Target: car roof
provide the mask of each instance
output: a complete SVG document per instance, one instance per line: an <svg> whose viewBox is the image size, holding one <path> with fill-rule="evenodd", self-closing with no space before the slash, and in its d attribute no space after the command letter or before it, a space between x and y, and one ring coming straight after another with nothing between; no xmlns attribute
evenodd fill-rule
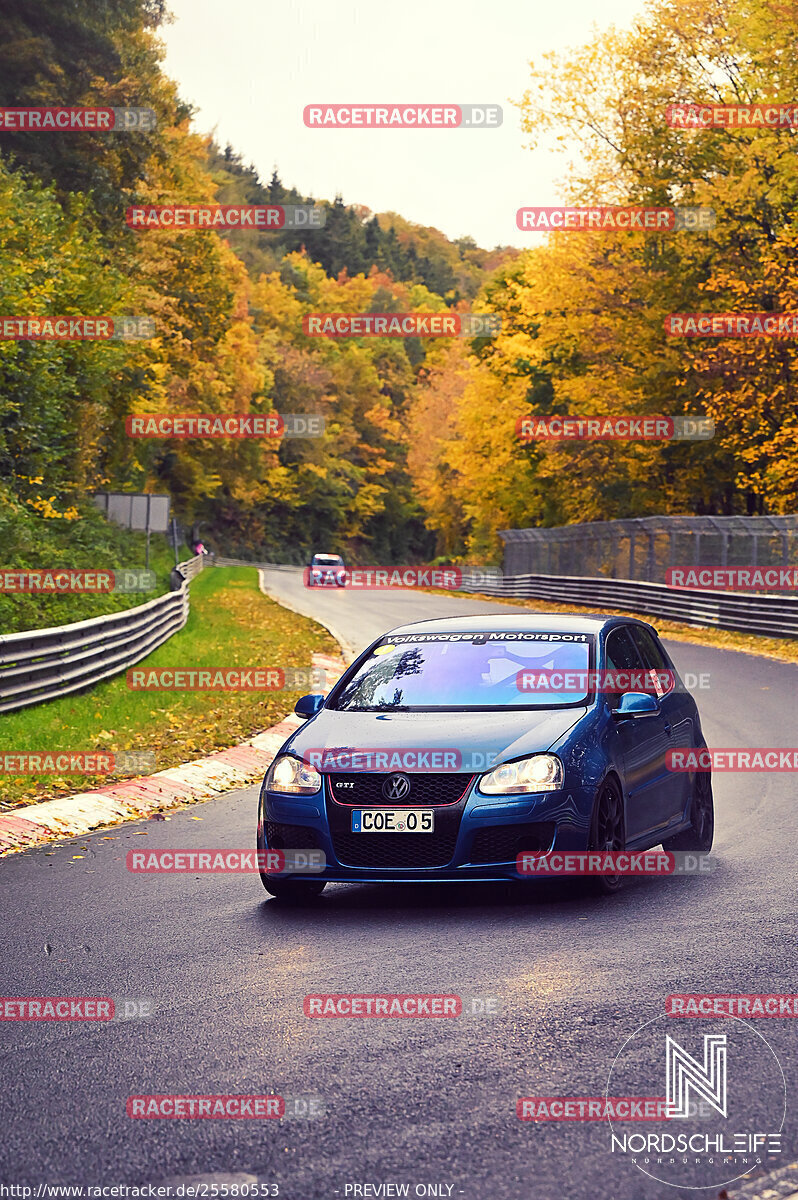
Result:
<svg viewBox="0 0 798 1200"><path fill-rule="evenodd" d="M410 623L392 628L389 633L434 633L436 627L442 631L460 632L543 631L570 633L597 633L606 627L618 624L635 624L651 629L655 628L646 622L631 617L599 613L591 614L532 612L531 613L493 614L443 617Z"/></svg>

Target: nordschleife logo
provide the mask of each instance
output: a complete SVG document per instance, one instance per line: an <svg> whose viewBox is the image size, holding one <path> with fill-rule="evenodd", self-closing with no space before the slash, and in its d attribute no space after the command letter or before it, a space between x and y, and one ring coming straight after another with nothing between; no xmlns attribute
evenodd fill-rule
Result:
<svg viewBox="0 0 798 1200"><path fill-rule="evenodd" d="M610 1154L621 1157L649 1177L674 1188L695 1189L720 1188L758 1168L768 1170L782 1165L782 1131L786 1114L786 1084L782 1067L773 1049L754 1023L735 1017L711 1017L695 1021L664 1014L651 1019L626 1038L612 1063L605 1096L662 1097L653 1118L633 1127L608 1118Z"/></svg>

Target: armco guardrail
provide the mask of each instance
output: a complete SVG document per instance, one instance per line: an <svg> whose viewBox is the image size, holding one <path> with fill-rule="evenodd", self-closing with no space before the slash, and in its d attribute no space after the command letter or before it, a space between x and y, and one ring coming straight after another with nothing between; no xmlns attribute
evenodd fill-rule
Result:
<svg viewBox="0 0 798 1200"><path fill-rule="evenodd" d="M278 564L262 561L254 561L231 558L220 556L216 556L213 561L212 565L222 567L235 567L239 566L252 567L259 569L267 569L289 571L303 570L302 565Z"/></svg>
<svg viewBox="0 0 798 1200"><path fill-rule="evenodd" d="M798 638L798 599L791 595L732 593L675 588L662 584L594 577L554 576L523 574L492 580L471 581L464 574L462 590L506 598L534 598L568 604L643 613L693 624L768 636Z"/></svg>
<svg viewBox="0 0 798 1200"><path fill-rule="evenodd" d="M798 597L769 594L731 593L674 588L663 584L622 579L524 574L494 578L485 573L469 575L466 569L460 590L509 599L535 598L559 603L641 613L695 625L775 637L798 638ZM299 568L278 564L245 562L241 560L216 558L217 565L237 565L295 571Z"/></svg>
<svg viewBox="0 0 798 1200"><path fill-rule="evenodd" d="M90 687L137 663L186 624L189 611L189 581L203 566L202 555L177 565L176 571L183 577L179 588L139 606L100 617L46 629L0 636L0 713L12 711Z"/></svg>

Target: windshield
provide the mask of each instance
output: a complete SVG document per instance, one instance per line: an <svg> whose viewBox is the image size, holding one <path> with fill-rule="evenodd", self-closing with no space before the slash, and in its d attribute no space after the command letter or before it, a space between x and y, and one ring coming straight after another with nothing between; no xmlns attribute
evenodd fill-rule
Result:
<svg viewBox="0 0 798 1200"><path fill-rule="evenodd" d="M588 695L580 683L577 691L531 690L525 687L519 673L533 671L586 671L590 666L592 635L541 631L518 631L495 633L445 633L425 635L400 635L384 638L335 697L329 708L345 711L404 710L449 710L511 708L550 708L583 703Z"/></svg>
<svg viewBox="0 0 798 1200"><path fill-rule="evenodd" d="M315 566L339 566L343 565L343 559L339 556L318 554L313 556L312 565Z"/></svg>

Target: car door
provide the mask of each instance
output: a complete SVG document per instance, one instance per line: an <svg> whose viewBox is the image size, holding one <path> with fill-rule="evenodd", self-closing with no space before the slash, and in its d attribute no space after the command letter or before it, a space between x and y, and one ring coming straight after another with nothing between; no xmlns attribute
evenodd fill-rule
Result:
<svg viewBox="0 0 798 1200"><path fill-rule="evenodd" d="M628 718L614 723L624 762L626 795L626 835L628 843L632 843L667 825L671 819L673 801L672 774L666 768L666 754L670 746L666 719L661 711L653 715L637 718ZM605 665L608 670L641 670L644 665L628 626L617 626L610 631L605 642ZM611 709L617 708L621 693L614 693L607 696Z"/></svg>
<svg viewBox="0 0 798 1200"><path fill-rule="evenodd" d="M645 667L658 673L669 672L672 677L672 685L657 689L662 693L659 697L660 708L665 721L665 730L668 740L667 750L692 748L694 740L691 706L686 692L681 686L677 686L678 678L656 635L645 626L630 626L630 633ZM689 788L689 777L686 773L666 771L666 776L663 789L664 813L668 822L678 821L686 811Z"/></svg>

